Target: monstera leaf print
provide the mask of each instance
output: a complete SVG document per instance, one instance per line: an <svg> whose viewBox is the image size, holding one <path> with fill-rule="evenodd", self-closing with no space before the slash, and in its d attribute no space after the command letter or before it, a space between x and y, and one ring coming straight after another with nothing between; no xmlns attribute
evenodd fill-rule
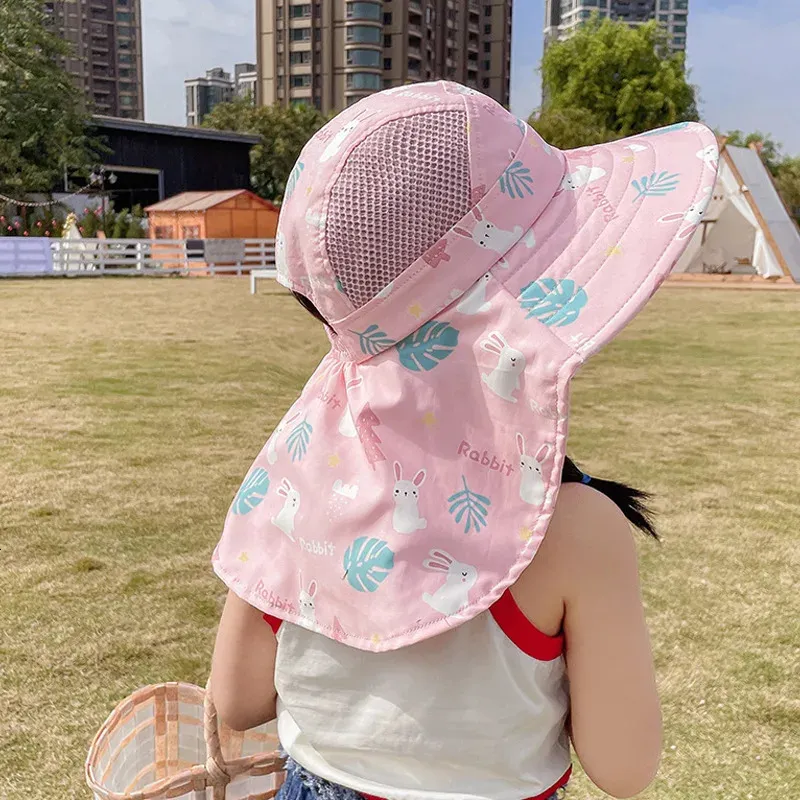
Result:
<svg viewBox="0 0 800 800"><path fill-rule="evenodd" d="M287 181L284 199L286 200L290 199L294 192L299 181L305 166L303 162L298 161L293 168Z"/></svg>
<svg viewBox="0 0 800 800"><path fill-rule="evenodd" d="M345 577L351 587L361 592L375 592L386 578L394 566L394 555L387 542L376 538L359 537L347 549L344 556Z"/></svg>
<svg viewBox="0 0 800 800"><path fill-rule="evenodd" d="M481 528L486 526L488 513L491 502L489 498L471 491L467 485L466 478L462 476L463 489L457 492L448 498L449 508L449 513L454 516L455 522L464 526L464 533L468 535L471 531L480 532Z"/></svg>
<svg viewBox="0 0 800 800"><path fill-rule="evenodd" d="M293 462L301 460L306 454L312 433L313 433L313 427L305 419L292 429L287 439L287 447Z"/></svg>
<svg viewBox="0 0 800 800"><path fill-rule="evenodd" d="M641 134L641 136L648 137L658 136L686 129L690 122L680 122Z"/></svg>
<svg viewBox="0 0 800 800"><path fill-rule="evenodd" d="M459 331L447 322L432 320L422 326L412 334L398 343L397 347L400 363L408 370L417 372L422 371L430 371L451 354L458 345Z"/></svg>
<svg viewBox="0 0 800 800"><path fill-rule="evenodd" d="M566 326L574 322L588 301L588 297L584 289L580 287L571 279L557 280L550 278L544 278L527 285L520 295L520 305L527 313L527 318L536 318L547 326L554 327Z"/></svg>
<svg viewBox="0 0 800 800"><path fill-rule="evenodd" d="M252 470L239 489L233 503L233 513L237 515L245 515L261 504L268 492L270 484L269 476L266 470L260 467Z"/></svg>
<svg viewBox="0 0 800 800"><path fill-rule="evenodd" d="M362 332L350 331L358 336L361 349L365 355L373 356L388 348L395 344L394 340L389 337L385 332L380 329L378 325L373 324Z"/></svg>
<svg viewBox="0 0 800 800"><path fill-rule="evenodd" d="M673 191L677 188L679 181L679 174L671 174L666 171L658 173L654 173L649 176L644 176L637 180L632 180L632 186L637 190L637 194L633 201L633 203L644 197L663 196Z"/></svg>
<svg viewBox="0 0 800 800"><path fill-rule="evenodd" d="M530 174L530 169L526 168L521 161L514 161L503 173L500 178L500 187L502 192L507 194L513 199L523 199L527 193L531 197L534 193L532 186L533 180Z"/></svg>

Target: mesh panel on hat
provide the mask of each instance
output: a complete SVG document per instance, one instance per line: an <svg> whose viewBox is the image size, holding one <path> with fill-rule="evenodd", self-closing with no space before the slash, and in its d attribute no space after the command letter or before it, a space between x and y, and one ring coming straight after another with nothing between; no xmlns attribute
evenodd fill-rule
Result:
<svg viewBox="0 0 800 800"><path fill-rule="evenodd" d="M326 245L331 266L345 293L356 307L364 305L431 247L469 211L471 191L466 112L457 110L424 113L388 122L369 136L353 150L331 192L326 225Z"/></svg>

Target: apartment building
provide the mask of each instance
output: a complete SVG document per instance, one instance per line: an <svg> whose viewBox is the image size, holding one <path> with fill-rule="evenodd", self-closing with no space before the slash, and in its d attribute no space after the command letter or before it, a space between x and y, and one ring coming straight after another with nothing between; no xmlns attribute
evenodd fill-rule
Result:
<svg viewBox="0 0 800 800"><path fill-rule="evenodd" d="M666 27L671 52L685 51L686 47L688 8L689 0L545 0L545 47L551 42L568 37L596 11L601 16L623 21L633 25L640 24L655 19Z"/></svg>
<svg viewBox="0 0 800 800"><path fill-rule="evenodd" d="M134 119L144 119L141 17L140 0L52 0L44 4L52 26L73 47L73 53L63 61L64 67L73 77L93 112L101 115Z"/></svg>
<svg viewBox="0 0 800 800"><path fill-rule="evenodd" d="M304 2L293 0L257 0L257 21L258 101L263 104L310 104L326 113L340 110L381 89L408 83L440 79L454 80L484 92L505 105L509 104L512 15L512 0L331 0Z"/></svg>
<svg viewBox="0 0 800 800"><path fill-rule="evenodd" d="M235 65L233 76L223 68L217 67L207 71L205 76L185 80L186 104L186 123L188 127L199 127L205 118L220 103L231 102L236 97L254 102L257 80L256 65L251 63L240 63Z"/></svg>

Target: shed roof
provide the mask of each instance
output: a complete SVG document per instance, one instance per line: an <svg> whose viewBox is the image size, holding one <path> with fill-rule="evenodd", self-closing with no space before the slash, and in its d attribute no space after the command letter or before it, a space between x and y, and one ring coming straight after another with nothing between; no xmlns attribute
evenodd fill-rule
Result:
<svg viewBox="0 0 800 800"><path fill-rule="evenodd" d="M204 211L242 195L247 195L265 207L278 211L277 207L269 201L259 197L248 190L241 189L237 190L206 192L184 192L145 208L146 212L175 212L179 211L192 212Z"/></svg>

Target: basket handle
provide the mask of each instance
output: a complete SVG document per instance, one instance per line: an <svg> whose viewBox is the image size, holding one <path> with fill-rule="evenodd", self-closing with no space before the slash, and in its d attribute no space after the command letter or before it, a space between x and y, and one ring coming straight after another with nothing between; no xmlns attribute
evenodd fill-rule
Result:
<svg viewBox="0 0 800 800"><path fill-rule="evenodd" d="M232 779L229 773L223 756L219 734L219 726L218 715L211 692L211 681L209 677L204 696L204 735L207 751L207 757L205 766L209 782L213 789L213 800L225 800L226 788Z"/></svg>

